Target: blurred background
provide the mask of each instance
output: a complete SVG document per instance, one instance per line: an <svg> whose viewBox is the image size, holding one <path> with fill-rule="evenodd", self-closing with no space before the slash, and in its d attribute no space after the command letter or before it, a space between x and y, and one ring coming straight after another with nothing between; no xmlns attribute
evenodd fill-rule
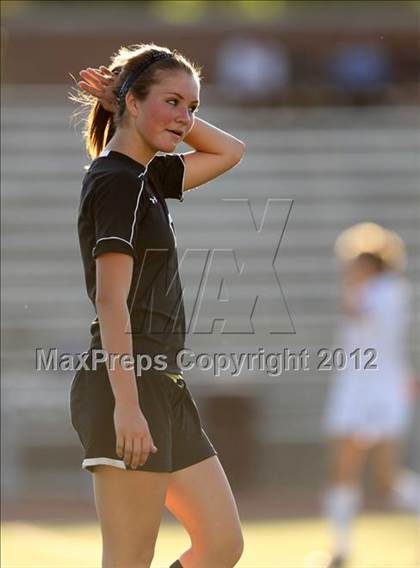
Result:
<svg viewBox="0 0 420 568"><path fill-rule="evenodd" d="M239 566L257 568L317 568L328 543L326 530L320 519L319 496L325 484L327 449L320 422L332 373L317 370L317 350L332 345L337 322L337 270L332 248L339 233L354 223L371 220L399 233L407 246L407 276L413 285L412 323L408 349L415 374L420 374L419 298L420 200L419 123L420 1L205 1L57 2L2 1L2 476L5 567L100 566L100 535L95 520L91 475L81 470L82 450L69 418L69 392L73 371L35 371L35 348L57 348L60 353L80 353L89 347L89 325L94 315L86 293L77 237L77 210L84 167L89 161L84 149L81 118L67 97L80 68L108 64L110 55L122 45L152 41L178 50L204 68L200 116L245 141L248 150L242 163L226 175L187 195L184 203L169 203L177 229L179 256L189 248L231 249L250 266L247 277L234 280L230 300L217 308L236 329L249 329L249 307L258 295L263 306L255 333L224 333L216 326L214 333L188 333L187 344L196 353L273 353L308 349L310 371L286 371L274 378L260 371L217 377L210 371L193 371L185 374L201 410L203 421L231 481L246 530L247 548ZM366 481L367 503L357 537L354 568L412 568L420 565L415 522L409 517L387 513ZM186 537L166 516L154 566L166 566L182 549ZM404 449L404 466L420 471L420 415L418 404ZM190 258L181 266L187 313L191 316L202 266ZM209 318L219 296L220 278L207 281L205 318ZM258 231L268 199L285 199L267 214L267 223ZM393 555L384 549L388 534L393 537ZM217 270L231 271L228 259L222 258ZM227 199L249 199L249 209Z"/></svg>

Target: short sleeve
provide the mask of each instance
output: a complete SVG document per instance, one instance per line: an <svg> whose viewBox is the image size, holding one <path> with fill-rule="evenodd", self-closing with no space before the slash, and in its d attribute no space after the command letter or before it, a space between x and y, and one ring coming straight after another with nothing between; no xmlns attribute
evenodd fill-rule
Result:
<svg viewBox="0 0 420 568"><path fill-rule="evenodd" d="M163 154L155 157L150 164L148 169L150 174L158 185L165 198L171 198L183 201L183 196L185 172L185 162L182 154Z"/></svg>
<svg viewBox="0 0 420 568"><path fill-rule="evenodd" d="M92 250L92 255L95 259L101 254L107 252L117 252L124 253L136 258L136 254L134 246L134 237L136 225L141 214L141 198L143 190L143 175L137 177L129 172L120 172L116 174L109 174L98 181L93 197L92 213L95 230L95 245Z"/></svg>

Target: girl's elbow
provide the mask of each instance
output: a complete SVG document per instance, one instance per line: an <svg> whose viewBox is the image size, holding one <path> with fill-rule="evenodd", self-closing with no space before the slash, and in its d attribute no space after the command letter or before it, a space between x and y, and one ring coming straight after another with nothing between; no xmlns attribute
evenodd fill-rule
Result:
<svg viewBox="0 0 420 568"><path fill-rule="evenodd" d="M125 305L122 298L118 295L110 293L111 294L104 293L100 294L97 294L95 300L95 304L98 311L109 309L119 309Z"/></svg>
<svg viewBox="0 0 420 568"><path fill-rule="evenodd" d="M232 159L234 163L234 165L238 164L242 159L245 153L246 146L244 142L239 140L235 143L235 146L232 152Z"/></svg>
<svg viewBox="0 0 420 568"><path fill-rule="evenodd" d="M95 305L97 314L102 311L107 309L108 307L112 305L112 302L111 302L109 297L101 296L96 296L95 301Z"/></svg>

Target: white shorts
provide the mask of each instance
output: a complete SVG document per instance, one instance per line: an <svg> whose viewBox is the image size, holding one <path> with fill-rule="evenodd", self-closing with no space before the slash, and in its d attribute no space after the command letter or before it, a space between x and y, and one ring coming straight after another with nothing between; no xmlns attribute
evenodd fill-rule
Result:
<svg viewBox="0 0 420 568"><path fill-rule="evenodd" d="M408 390L405 386L397 383L390 383L364 380L359 376L338 376L329 395L325 413L323 419L323 427L327 435L331 437L356 436L373 441L384 439L393 439L402 437L407 429L411 413L411 403Z"/></svg>

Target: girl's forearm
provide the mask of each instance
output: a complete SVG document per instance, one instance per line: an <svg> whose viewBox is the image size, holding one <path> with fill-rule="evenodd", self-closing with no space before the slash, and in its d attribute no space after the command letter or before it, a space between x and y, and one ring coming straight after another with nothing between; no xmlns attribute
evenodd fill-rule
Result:
<svg viewBox="0 0 420 568"><path fill-rule="evenodd" d="M120 365L120 360L117 355L115 359L114 370L110 369L110 354L114 353L118 355L127 354L132 356L133 352L130 320L129 311L126 305L122 305L120 301L97 301L96 305L100 329L102 347L106 354L107 359L106 364L111 387L114 395L116 404L127 405L134 405L139 406L139 401L136 381L135 370L129 370Z"/></svg>
<svg viewBox="0 0 420 568"><path fill-rule="evenodd" d="M242 157L245 147L243 142L232 135L214 126L200 118L196 117L193 127L184 140L186 143L197 151L213 154L228 154Z"/></svg>

